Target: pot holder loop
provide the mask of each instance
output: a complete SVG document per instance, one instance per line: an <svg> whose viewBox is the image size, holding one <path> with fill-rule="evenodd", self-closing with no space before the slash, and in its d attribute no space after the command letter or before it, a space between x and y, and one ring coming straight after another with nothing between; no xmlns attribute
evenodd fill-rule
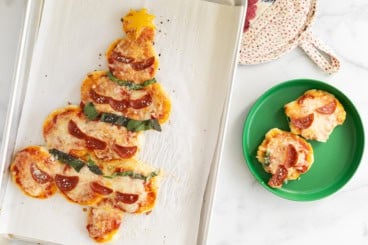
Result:
<svg viewBox="0 0 368 245"><path fill-rule="evenodd" d="M310 31L305 31L299 41L299 45L308 56L324 71L329 74L334 73L338 71L340 67L340 62L331 50L321 41L314 37Z"/></svg>

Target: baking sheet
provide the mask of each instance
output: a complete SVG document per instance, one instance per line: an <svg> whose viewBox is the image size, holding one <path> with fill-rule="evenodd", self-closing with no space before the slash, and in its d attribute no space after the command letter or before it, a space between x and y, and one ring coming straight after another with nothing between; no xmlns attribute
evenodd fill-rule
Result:
<svg viewBox="0 0 368 245"><path fill-rule="evenodd" d="M240 27L244 6L230 6L195 0L124 1L68 0L66 1L45 1L26 92L16 140L15 151L32 144L43 144L41 128L44 118L54 109L65 106L69 103L79 104L81 82L87 73L94 70L107 69L104 53L111 42L122 36L120 18L131 9L144 7L156 15L157 35L155 43L156 50L160 55L160 68L156 77L165 88L172 100L172 112L169 122L163 125L163 132L146 132L144 145L137 158L164 170L165 175L159 193L157 205L150 215L126 215L122 223L118 236L112 243L127 244L141 244L147 241L157 244L196 244L203 196L211 163L216 147L222 113L231 81L236 55L238 31ZM81 206L69 203L60 194L45 200L32 199L23 195L12 183L8 183L0 217L0 233L32 238L63 244L93 244L85 229L86 215Z"/></svg>

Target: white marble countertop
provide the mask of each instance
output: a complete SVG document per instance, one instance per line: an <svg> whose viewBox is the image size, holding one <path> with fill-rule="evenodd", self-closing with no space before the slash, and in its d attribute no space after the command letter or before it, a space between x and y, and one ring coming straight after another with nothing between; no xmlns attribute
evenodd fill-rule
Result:
<svg viewBox="0 0 368 245"><path fill-rule="evenodd" d="M225 140L224 159L221 165L212 219L210 228L208 244L224 245L243 244L301 244L368 244L368 155L365 154L357 171L353 177L343 188L333 195L318 201L308 202L295 202L282 199L270 193L259 184L251 174L246 165L242 154L241 139L243 124L249 109L258 97L271 87L281 82L297 78L311 78L327 82L344 92L355 104L363 121L365 129L368 129L368 30L368 2L364 0L341 1L325 0L320 2L316 20L312 28L313 32L333 49L341 60L342 66L340 71L333 75L326 75L311 62L301 50L295 50L276 61L267 64L252 66L243 66L239 67L233 91L229 122L229 129Z"/></svg>
<svg viewBox="0 0 368 245"><path fill-rule="evenodd" d="M232 244L360 244L368 244L368 174L367 154L364 155L358 170L351 180L343 188L333 195L318 201L308 202L295 202L282 199L270 193L258 184L247 168L242 154L241 143L242 127L248 111L255 100L269 88L281 82L297 78L310 78L324 81L329 83L345 93L357 107L366 129L368 128L368 30L368 2L363 0L339 1L326 0L320 1L318 14L312 30L318 37L324 41L336 52L342 63L341 69L337 74L327 75L318 69L301 50L294 50L276 61L262 65L250 66L239 66L234 86L230 112L229 127L225 140L224 159L221 165L209 234L208 243L221 245ZM10 89L11 74L13 69L18 36L25 4L24 0L0 0L0 136L2 132L6 106Z"/></svg>

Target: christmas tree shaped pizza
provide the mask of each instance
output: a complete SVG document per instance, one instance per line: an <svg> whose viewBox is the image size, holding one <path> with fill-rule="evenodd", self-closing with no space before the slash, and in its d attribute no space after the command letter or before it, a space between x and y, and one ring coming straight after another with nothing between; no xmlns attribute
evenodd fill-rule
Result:
<svg viewBox="0 0 368 245"><path fill-rule="evenodd" d="M158 188L158 170L139 162L133 158L141 147L139 142L143 131L151 129L161 131L161 124L167 121L171 107L169 99L155 77L158 66L158 60L153 45L155 30L153 22L154 17L143 9L139 11L132 10L122 20L126 36L113 42L107 52L109 71L98 71L88 74L81 86L81 106L71 105L54 111L46 119L43 126L43 134L47 146L29 146L16 154L10 168L13 181L27 195L37 198L48 198L58 191L71 202L89 206L87 228L90 237L99 242L109 241L119 228L124 213L146 213L151 211L155 204Z"/></svg>

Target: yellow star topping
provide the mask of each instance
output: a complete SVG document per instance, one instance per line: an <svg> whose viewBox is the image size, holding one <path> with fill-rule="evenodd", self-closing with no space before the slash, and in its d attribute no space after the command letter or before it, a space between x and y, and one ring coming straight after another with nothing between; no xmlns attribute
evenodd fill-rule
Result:
<svg viewBox="0 0 368 245"><path fill-rule="evenodd" d="M149 28L156 29L156 27L153 22L155 18L155 16L148 13L146 9L142 9L137 11L135 10L130 10L130 12L123 18L124 24L123 22L125 32L134 32L135 34L135 38L139 37L144 28Z"/></svg>

